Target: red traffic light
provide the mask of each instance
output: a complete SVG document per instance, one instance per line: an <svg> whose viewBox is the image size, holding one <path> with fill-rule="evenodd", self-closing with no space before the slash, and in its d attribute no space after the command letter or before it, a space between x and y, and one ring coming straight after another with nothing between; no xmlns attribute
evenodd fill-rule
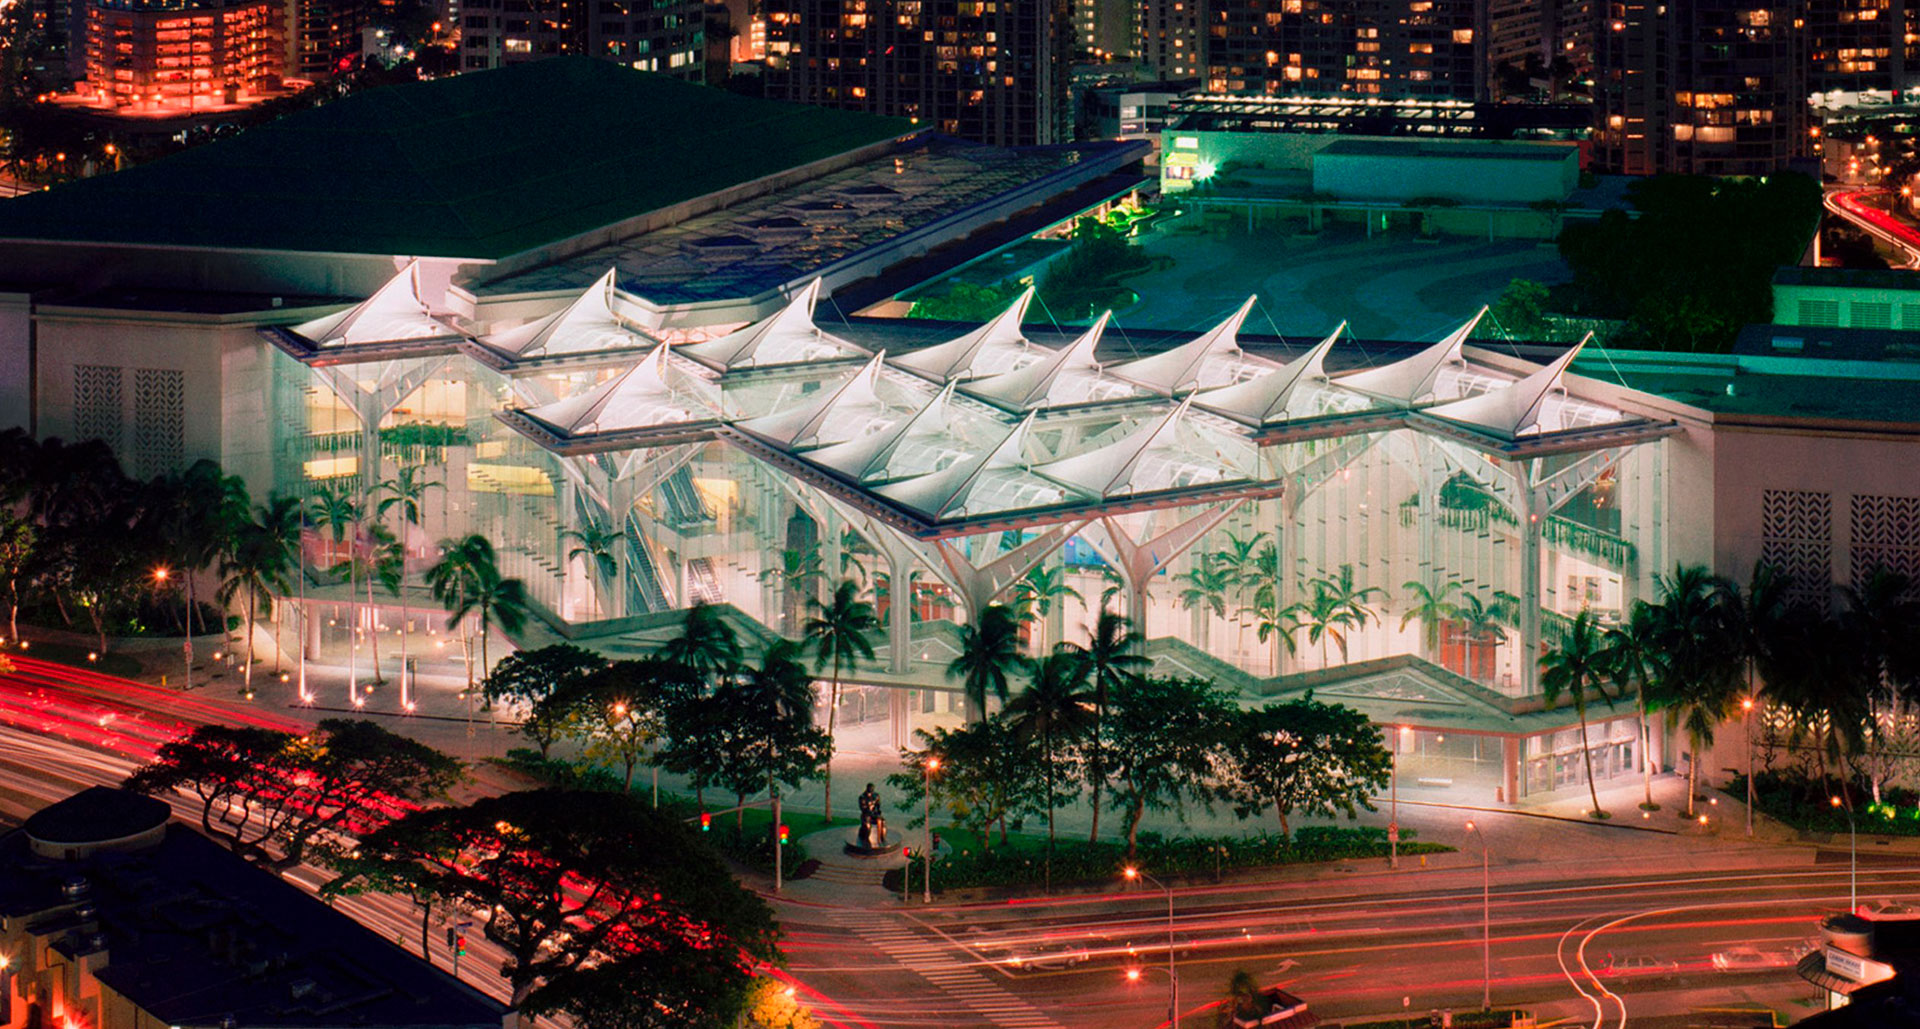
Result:
<svg viewBox="0 0 1920 1029"><path fill-rule="evenodd" d="M455 937L454 954L464 956L467 952L466 943L464 933Z"/></svg>
<svg viewBox="0 0 1920 1029"><path fill-rule="evenodd" d="M903 845L901 849L903 858L911 858L911 851L910 847Z"/></svg>
<svg viewBox="0 0 1920 1029"><path fill-rule="evenodd" d="M778 828L778 838L781 843L786 843L789 839L789 827L782 823Z"/></svg>
<svg viewBox="0 0 1920 1029"><path fill-rule="evenodd" d="M705 832L710 830L711 820L711 814L703 810L700 814L700 827L701 831Z"/></svg>

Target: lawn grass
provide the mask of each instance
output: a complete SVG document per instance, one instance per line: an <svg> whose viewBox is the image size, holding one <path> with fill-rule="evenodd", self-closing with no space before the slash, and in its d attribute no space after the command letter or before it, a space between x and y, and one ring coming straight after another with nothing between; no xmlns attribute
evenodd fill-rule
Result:
<svg viewBox="0 0 1920 1029"><path fill-rule="evenodd" d="M143 669L140 663L127 655L109 652L102 654L85 646L49 641L36 641L24 652L27 656L111 675L132 678L142 674ZM89 660L88 654L97 654L97 660Z"/></svg>

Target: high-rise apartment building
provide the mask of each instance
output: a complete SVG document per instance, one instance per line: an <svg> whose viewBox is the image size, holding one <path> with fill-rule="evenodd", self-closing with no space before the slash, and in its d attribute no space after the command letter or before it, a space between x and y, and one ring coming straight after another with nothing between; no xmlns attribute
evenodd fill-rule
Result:
<svg viewBox="0 0 1920 1029"><path fill-rule="evenodd" d="M461 0L460 67L464 71L482 70L551 56L585 55L697 82L705 78L705 5L703 0Z"/></svg>
<svg viewBox="0 0 1920 1029"><path fill-rule="evenodd" d="M1204 72L1208 57L1207 37L1209 12L1216 8L1224 11L1229 4L1210 4L1208 0L1143 0L1138 11L1139 54L1141 63L1158 78L1173 80L1201 76Z"/></svg>
<svg viewBox="0 0 1920 1029"><path fill-rule="evenodd" d="M1072 135L1069 68L1074 50L1073 0L765 0L768 27L766 87L768 97L914 119L945 134L996 145L1019 146L1067 141Z"/></svg>
<svg viewBox="0 0 1920 1029"><path fill-rule="evenodd" d="M1903 90L1920 82L1920 0L1808 0L1806 12L1810 87L1813 91Z"/></svg>
<svg viewBox="0 0 1920 1029"><path fill-rule="evenodd" d="M1716 175L1765 174L1808 152L1806 0L1697 0L1684 4L1629 0L1604 4L1595 44L1594 162L1602 170L1627 174L1686 173Z"/></svg>
<svg viewBox="0 0 1920 1029"><path fill-rule="evenodd" d="M283 9L279 0L195 3L178 0L93 0L86 5L85 48L86 83L79 90L101 106L134 114L180 114L255 101L279 90L286 67Z"/></svg>
<svg viewBox="0 0 1920 1029"><path fill-rule="evenodd" d="M366 24L369 5L358 0L285 0L288 25L287 37L289 74L308 80L317 80L343 71L359 53L361 45L360 30Z"/></svg>
<svg viewBox="0 0 1920 1029"><path fill-rule="evenodd" d="M1139 18L1141 11L1139 0L1074 0L1074 21L1075 47L1079 53L1101 58L1131 59L1137 53L1139 42Z"/></svg>
<svg viewBox="0 0 1920 1029"><path fill-rule="evenodd" d="M1252 91L1272 94L1313 93L1477 100L1488 96L1488 0L1209 0L1204 17L1204 72L1210 91Z"/></svg>

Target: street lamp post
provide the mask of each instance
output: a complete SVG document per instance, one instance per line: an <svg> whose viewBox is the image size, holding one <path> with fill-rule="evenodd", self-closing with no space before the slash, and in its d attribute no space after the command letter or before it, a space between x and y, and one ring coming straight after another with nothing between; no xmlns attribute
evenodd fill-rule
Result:
<svg viewBox="0 0 1920 1029"><path fill-rule="evenodd" d="M1751 714L1754 707L1754 698L1749 696L1742 699L1743 723L1745 738L1747 766L1746 783L1746 835L1751 838L1754 834L1753 811L1755 800L1755 793L1752 740L1751 735Z"/></svg>
<svg viewBox="0 0 1920 1029"><path fill-rule="evenodd" d="M931 865L933 848L932 843L933 832L931 820L931 775L939 769L941 762L937 756L929 755L925 761L923 767L923 791L925 803L924 821L927 832L927 841L924 853L923 886L923 903L931 904Z"/></svg>
<svg viewBox="0 0 1920 1029"><path fill-rule="evenodd" d="M185 677L182 684L182 690L191 690L192 652L192 644L191 639L193 610L190 602L186 609L186 619L183 623L183 648ZM155 569L153 575L156 584L163 586L169 581L170 570L163 566Z"/></svg>
<svg viewBox="0 0 1920 1029"><path fill-rule="evenodd" d="M1483 849L1483 1010L1491 1011L1490 989L1491 979L1490 922L1490 845L1484 834L1470 819L1466 824L1466 828L1470 834L1479 836Z"/></svg>
<svg viewBox="0 0 1920 1029"><path fill-rule="evenodd" d="M1857 836L1856 827L1850 804L1843 804L1842 798L1836 795L1830 798L1832 806L1843 811L1849 824L1850 882L1849 913L1858 910L1857 895Z"/></svg>
<svg viewBox="0 0 1920 1029"><path fill-rule="evenodd" d="M1170 887L1135 866L1128 866L1123 871L1128 880L1143 879L1162 889L1166 893L1168 918L1167 956L1170 985L1168 1022L1170 1029L1178 1029L1179 1019L1178 981L1175 963L1174 896Z"/></svg>
<svg viewBox="0 0 1920 1029"><path fill-rule="evenodd" d="M1390 821L1388 837L1390 849L1390 869L1398 869L1397 783L1397 760L1402 736L1400 728L1396 726L1389 728L1393 735L1392 744L1389 749L1390 753Z"/></svg>

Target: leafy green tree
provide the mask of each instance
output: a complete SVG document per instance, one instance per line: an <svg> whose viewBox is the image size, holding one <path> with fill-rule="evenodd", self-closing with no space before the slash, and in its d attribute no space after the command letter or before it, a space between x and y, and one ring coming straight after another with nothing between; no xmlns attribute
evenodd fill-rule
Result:
<svg viewBox="0 0 1920 1029"><path fill-rule="evenodd" d="M985 322L998 315L1020 294L1022 287L1010 280L984 286L955 279L942 294L919 297L914 301L907 317L914 318L966 322Z"/></svg>
<svg viewBox="0 0 1920 1029"><path fill-rule="evenodd" d="M821 1029L822 1024L808 1008L798 1002L792 989L773 979L763 977L757 980L751 988L745 1022L746 1029Z"/></svg>
<svg viewBox="0 0 1920 1029"><path fill-rule="evenodd" d="M9 510L0 507L0 576L5 579L9 600L9 640L19 639L18 622L21 580L31 567L39 540L39 532L33 523Z"/></svg>
<svg viewBox="0 0 1920 1029"><path fill-rule="evenodd" d="M1069 643L1081 652L1093 693L1093 722L1088 731L1086 746L1086 777L1091 787L1092 821L1089 842L1098 841L1102 793L1107 781L1109 764L1105 739L1107 714L1110 698L1124 679L1141 674L1150 666L1150 662L1141 652L1145 639L1131 628L1130 620L1120 614L1102 610L1092 628L1088 643L1084 648Z"/></svg>
<svg viewBox="0 0 1920 1029"><path fill-rule="evenodd" d="M1540 341L1551 340L1553 333L1547 314L1550 293L1547 287L1533 280L1513 278L1489 310L1494 322L1506 331L1511 338L1519 340Z"/></svg>
<svg viewBox="0 0 1920 1029"><path fill-rule="evenodd" d="M352 850L352 837L381 829L405 806L442 798L463 776L458 760L364 720L326 719L305 736L254 728L205 725L184 738L162 745L154 761L135 772L125 783L127 789L152 794L182 791L201 800L200 825L206 833L246 859L281 874L309 860L333 860Z"/></svg>
<svg viewBox="0 0 1920 1029"><path fill-rule="evenodd" d="M1589 692L1611 706L1614 700L1606 692L1606 686L1612 679L1597 620L1591 610L1583 608L1574 618L1564 639L1539 658L1541 688L1548 705L1555 705L1563 695L1573 703L1579 722L1582 753L1593 806L1592 817L1605 818L1609 816L1598 801L1588 739L1587 706Z"/></svg>
<svg viewBox="0 0 1920 1029"><path fill-rule="evenodd" d="M543 760L549 756L551 746L569 731L577 713L571 707L572 696L564 703L551 702L558 695L567 693L584 680L607 668L607 661L592 652L572 644L563 643L509 654L494 667L481 684L482 697L489 703L511 702L522 706L527 710L520 731L536 744Z"/></svg>
<svg viewBox="0 0 1920 1029"><path fill-rule="evenodd" d="M969 722L984 717L989 691L1005 703L1009 692L1009 674L1016 670L1023 659L1020 650L1018 623L1007 608L996 604L985 607L973 623L961 627L958 634L958 652L945 669L947 678L962 680Z"/></svg>
<svg viewBox="0 0 1920 1029"><path fill-rule="evenodd" d="M997 715L954 729L915 730L919 748L900 751L903 770L888 776L887 783L901 795L897 807L910 814L909 827L923 825L923 806L930 782L933 806L946 811L956 823L977 833L988 851L994 843L990 830L997 824L1001 845L1007 843L1007 815L1039 806L1043 793L1038 761L1031 756L1032 744L1017 734L1004 716ZM928 760L938 758L938 770L928 774Z"/></svg>
<svg viewBox="0 0 1920 1029"><path fill-rule="evenodd" d="M1272 809L1278 818L1283 836L1290 836L1290 818L1297 813L1328 817L1340 812L1352 820L1360 809L1374 810L1369 797L1387 787L1393 762L1377 728L1363 714L1348 707L1315 701L1310 693L1301 698L1234 714L1225 747L1224 774L1217 790L1242 819Z"/></svg>
<svg viewBox="0 0 1920 1029"><path fill-rule="evenodd" d="M793 788L821 773L830 760L833 743L831 736L814 725L813 712L817 699L813 678L804 665L801 649L794 641L781 639L770 642L759 665L719 687L707 703L716 724L721 783L734 793L740 804L763 787L775 798L780 784Z"/></svg>
<svg viewBox="0 0 1920 1029"><path fill-rule="evenodd" d="M1070 757L1093 727L1096 716L1093 693L1086 689L1090 671L1084 653L1063 646L1045 657L1027 662L1029 681L1026 689L1006 706L1007 716L1017 735L1034 746L1042 769L1043 798L1048 828L1048 875L1055 842L1055 810L1064 799L1057 784L1072 777Z"/></svg>
<svg viewBox="0 0 1920 1029"><path fill-rule="evenodd" d="M1190 799L1204 802L1210 795L1210 784L1232 709L1224 691L1205 679L1145 675L1122 680L1112 699L1114 707L1111 738L1115 781L1110 805L1126 817L1127 859L1134 859L1140 823L1148 810L1168 810Z"/></svg>
<svg viewBox="0 0 1920 1029"><path fill-rule="evenodd" d="M631 793L631 782L636 766L658 750L668 728L667 711L676 705L692 702L701 692L701 682L685 665L655 656L607 663L572 681L543 702L549 717L564 717L584 735L583 752L590 760L617 763L623 768L623 789Z"/></svg>
<svg viewBox="0 0 1920 1029"><path fill-rule="evenodd" d="M874 651L868 637L880 627L872 605L859 597L860 587L853 579L844 579L836 586L829 601L823 604L816 599L808 600L813 613L803 627L804 638L812 646L817 667L831 667L831 679L827 735L832 738L836 730L842 671L856 669L861 660L873 661ZM831 819L831 764L825 767L823 817Z"/></svg>
<svg viewBox="0 0 1920 1029"><path fill-rule="evenodd" d="M1257 1023L1268 1009L1258 980L1249 972L1242 968L1232 973L1221 996L1218 1017L1219 1024L1223 1027L1235 1024L1236 1020Z"/></svg>
<svg viewBox="0 0 1920 1029"><path fill-rule="evenodd" d="M484 936L503 949L512 1005L527 1015L562 1015L584 1027L729 1025L742 1013L755 966L778 961L776 924L767 906L736 883L716 854L683 822L618 793L543 790L484 797L467 806L422 809L362 839L357 855L339 865L342 875L325 888L333 895L399 882L479 918Z"/></svg>

